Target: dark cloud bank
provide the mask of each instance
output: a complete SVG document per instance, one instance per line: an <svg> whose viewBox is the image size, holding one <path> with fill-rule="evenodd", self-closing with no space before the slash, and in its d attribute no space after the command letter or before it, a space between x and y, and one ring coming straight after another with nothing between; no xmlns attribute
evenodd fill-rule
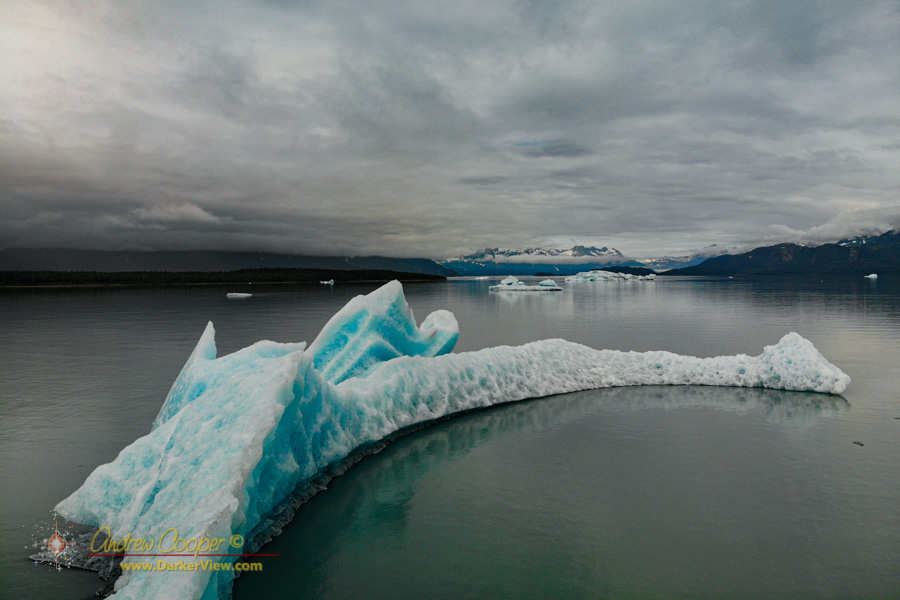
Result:
<svg viewBox="0 0 900 600"><path fill-rule="evenodd" d="M383 2L51 3L10 0L0 12L0 79L0 246L106 249L198 249L446 257L479 247L590 244L614 246L632 255L675 253L704 246L826 240L900 226L900 8L896 1L702 1L434 3Z"/></svg>

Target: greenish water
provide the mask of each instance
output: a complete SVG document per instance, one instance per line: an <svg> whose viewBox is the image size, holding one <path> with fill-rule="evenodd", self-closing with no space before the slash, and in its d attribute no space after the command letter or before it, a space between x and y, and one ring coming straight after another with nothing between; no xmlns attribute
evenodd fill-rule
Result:
<svg viewBox="0 0 900 600"><path fill-rule="evenodd" d="M799 331L854 379L844 397L722 388L632 388L586 392L525 402L464 415L405 437L361 462L302 507L280 537L265 547L264 572L244 574L235 584L235 598L899 598L900 591L900 283L885 275L875 283L854 277L723 280L663 279L654 283L599 282L569 286L558 294L489 294L484 280L406 286L407 297L418 319L439 308L451 309L461 323L460 351L558 336L598 348L669 351L702 356L758 352L788 331ZM79 486L86 476L148 430L169 388L209 319L215 323L220 356L261 339L309 342L343 302L373 286L263 286L245 301L227 301L224 288L0 291L0 565L2 598L88 598L100 583L94 574L35 566L25 558L35 540L52 532L51 507Z"/></svg>
<svg viewBox="0 0 900 600"><path fill-rule="evenodd" d="M884 487L865 483L868 477L832 478L822 466L822 455L843 455L833 469L852 472L867 466L868 458L847 443L842 452L814 430L848 414L849 404L837 397L759 390L651 387L583 392L475 413L401 440L371 459L367 459L302 508L285 534L266 549L281 555L265 561L265 575L248 574L238 581L236 598L494 598L629 598L714 597L718 598L851 597L864 587L875 597L889 597L896 589L896 555L871 551L892 547L884 527L896 527L896 515L885 514Z"/></svg>

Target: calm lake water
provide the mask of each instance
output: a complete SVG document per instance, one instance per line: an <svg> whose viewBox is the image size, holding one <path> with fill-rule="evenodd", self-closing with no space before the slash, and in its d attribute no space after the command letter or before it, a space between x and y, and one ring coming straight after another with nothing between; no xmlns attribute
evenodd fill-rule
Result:
<svg viewBox="0 0 900 600"><path fill-rule="evenodd" d="M561 293L487 293L488 280L405 285L406 296L419 321L435 309L451 309L461 324L457 352L560 336L596 348L669 351L700 356L757 354L789 331L797 331L854 379L843 397L747 389L646 387L599 390L528 401L467 414L405 437L362 461L300 509L282 535L265 547L264 572L244 574L235 584L235 599L300 598L900 598L900 277L833 276L750 280L663 278L655 282L566 283ZM144 289L1 290L0 303L0 597L85 600L101 585L96 574L31 564L32 543L53 533L52 507L78 487L92 470L148 431L161 403L208 321L215 322L220 357L261 339L310 342L331 315L353 296L373 290L375 283L333 286L245 286ZM251 291L251 299L226 300L227 291Z"/></svg>

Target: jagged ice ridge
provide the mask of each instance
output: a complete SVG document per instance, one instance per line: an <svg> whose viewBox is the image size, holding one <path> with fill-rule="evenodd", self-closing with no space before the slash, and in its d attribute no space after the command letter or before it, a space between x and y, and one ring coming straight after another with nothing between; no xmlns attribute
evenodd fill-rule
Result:
<svg viewBox="0 0 900 600"><path fill-rule="evenodd" d="M304 343L287 344L264 341L217 359L213 325L209 323L163 405L150 433L125 448L113 462L98 467L77 491L57 505L56 510L71 521L110 528L113 538L158 539L167 528L177 527L180 538L228 538L239 534L245 541L244 549L226 549L234 553L256 551L254 540L264 540L288 502L329 469L368 444L374 444L401 429L461 411L525 399L601 387L640 385L718 385L839 393L847 387L850 378L824 358L809 341L792 332L758 356L695 358L664 352L624 352L595 349L557 339L450 354L459 334L456 319L447 311L435 311L418 328L398 282L392 282L366 296L358 296L334 316L307 350ZM159 572L127 571L115 582L115 599L212 599L230 597L233 572L200 570ZM128 557L125 561L156 561L160 558ZM191 562L194 558L166 558Z"/></svg>

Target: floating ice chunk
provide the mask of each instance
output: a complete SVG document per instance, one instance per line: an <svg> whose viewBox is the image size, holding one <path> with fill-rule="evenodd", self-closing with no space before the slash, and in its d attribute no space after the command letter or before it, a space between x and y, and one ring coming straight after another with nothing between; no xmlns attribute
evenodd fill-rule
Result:
<svg viewBox="0 0 900 600"><path fill-rule="evenodd" d="M562 291L562 288L554 284L554 286L538 285L525 285L524 283L520 283L513 286L490 286L488 291L495 292L502 292L506 291L515 292L551 292Z"/></svg>
<svg viewBox="0 0 900 600"><path fill-rule="evenodd" d="M489 286L489 291L563 291L552 279L545 279L537 285L527 285L513 276L509 276L503 280L497 285Z"/></svg>
<svg viewBox="0 0 900 600"><path fill-rule="evenodd" d="M320 284L327 285L334 285L334 281L332 278L331 280L325 281L320 281Z"/></svg>
<svg viewBox="0 0 900 600"><path fill-rule="evenodd" d="M587 281L608 281L612 280L623 281L637 280L644 281L654 281L657 275L652 273L644 276L600 270L591 270L593 271L584 272L573 275L566 278L566 282Z"/></svg>
<svg viewBox="0 0 900 600"><path fill-rule="evenodd" d="M216 358L214 328L208 325L169 394L150 433L125 448L113 462L98 467L78 490L57 505L56 510L68 519L89 525L109 527L113 538L159 540L168 529L176 527L179 538L229 540L240 535L244 545L219 547L220 554L252 553L264 542L292 497L355 450L382 439L404 427L473 408L593 388L633 385L723 385L841 393L850 379L797 333L790 333L758 356L695 358L664 352L624 352L597 350L562 340L546 340L515 347L501 347L449 355L458 335L456 321L448 311L436 311L417 328L399 283L393 282L368 295L355 298L329 321L313 345L260 342L227 356ZM143 600L228 598L234 572L202 569L165 572L125 570L115 585L116 598ZM235 556L162 558L191 564L204 560L233 563ZM161 558L125 557L126 563L155 562Z"/></svg>
<svg viewBox="0 0 900 600"><path fill-rule="evenodd" d="M870 279L877 279L878 277L878 275L874 273L868 275L866 275L865 278Z"/></svg>
<svg viewBox="0 0 900 600"><path fill-rule="evenodd" d="M228 293L226 294L227 298L232 298L236 299L243 298L248 298L252 296L252 294L248 293Z"/></svg>

